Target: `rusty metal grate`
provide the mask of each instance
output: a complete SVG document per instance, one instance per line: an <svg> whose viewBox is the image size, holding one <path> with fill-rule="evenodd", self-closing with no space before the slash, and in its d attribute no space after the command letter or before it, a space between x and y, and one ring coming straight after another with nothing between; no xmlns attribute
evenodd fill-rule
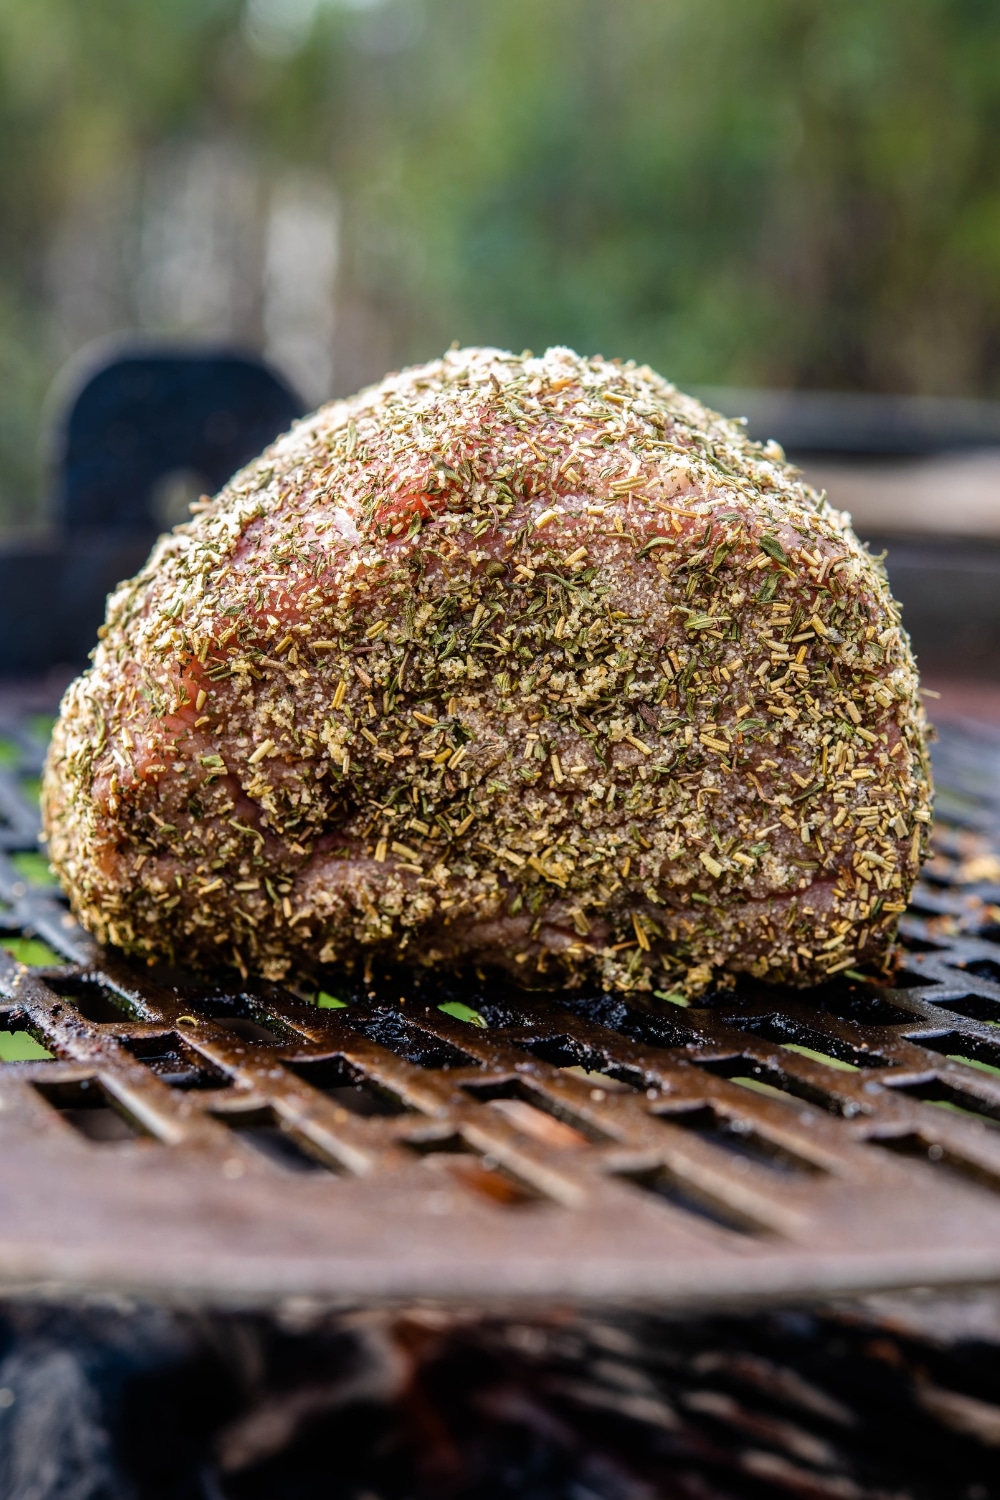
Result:
<svg viewBox="0 0 1000 1500"><path fill-rule="evenodd" d="M22 716L0 723L0 1006L0 1248L0 1290L122 1291L253 1306L295 1299L651 1299L664 1306L719 1299L820 1294L1000 1279L1000 941L1000 743L985 732L947 732L939 747L940 814L933 857L902 926L910 956L891 987L848 974L808 995L750 984L693 1008L598 994L555 1000L500 986L457 987L390 977L316 1004L271 985L211 988L186 975L153 973L93 949L41 872L31 791L44 745Z"/></svg>

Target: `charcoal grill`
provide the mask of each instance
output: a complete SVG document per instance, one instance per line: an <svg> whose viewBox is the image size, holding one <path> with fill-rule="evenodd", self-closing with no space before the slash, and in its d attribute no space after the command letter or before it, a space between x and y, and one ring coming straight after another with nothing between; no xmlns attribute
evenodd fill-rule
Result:
<svg viewBox="0 0 1000 1500"><path fill-rule="evenodd" d="M76 590L42 586L46 560L0 550L0 617L0 679L31 670L36 680L0 688L0 1491L204 1495L209 1500L438 1500L648 1500L655 1494L686 1500L985 1500L998 1489L1000 1410L994 1403L1000 1257L1000 730L950 724L935 747L938 800L932 855L901 925L904 952L891 978L848 970L820 989L800 993L747 982L688 1007L644 996L530 994L498 979L323 972L319 993L137 966L99 948L76 926L37 849L37 782L63 662L81 661L112 570L134 567L151 537L154 469L209 469L204 441L215 433L251 451L287 396L232 362L235 431L218 422L218 381L197 381L149 471L122 471L119 416L145 401L169 417L178 359L143 365L134 352L98 384L100 423L67 422L58 531L46 546ZM946 673L993 661L994 591L984 587L968 639L956 635L954 593L928 606L920 556L912 573L920 654ZM106 478L88 486L103 451Z"/></svg>
<svg viewBox="0 0 1000 1500"><path fill-rule="evenodd" d="M224 1307L264 1308L412 1302L650 1304L662 1309L1000 1281L1000 733L950 729L936 747L941 796L932 858L901 926L906 953L892 979L849 971L808 994L746 982L687 1007L640 995L527 993L506 982L385 973L359 980L329 972L318 994L136 966L96 946L74 922L38 855L36 787L47 732L38 692L22 686L0 698L0 1099L0 1294L63 1296L110 1291ZM278 423L292 398L241 362L140 355L135 351L92 376L64 427L61 497L65 526L152 527L148 490L162 469L205 467L205 443L219 427L217 367L227 369L227 442L259 442L261 422ZM143 473L122 466L120 432L162 427ZM0 670L52 667L21 648ZM185 368L185 423L171 417Z"/></svg>
<svg viewBox="0 0 1000 1500"><path fill-rule="evenodd" d="M9 763L0 770L1 1044L10 1061L0 1069L0 1290L6 1295L117 1291L224 1306L327 1305L413 1301L653 1303L662 1308L1000 1280L1000 941L1000 736L947 731L938 746L939 816L930 863L901 924L906 953L890 983L851 972L808 994L745 983L690 1007L616 994L536 995L503 983L376 975L366 983L329 973L318 998L259 984L208 984L189 974L151 970L93 946L39 870L32 789L44 750L38 727L12 711L0 724Z"/></svg>

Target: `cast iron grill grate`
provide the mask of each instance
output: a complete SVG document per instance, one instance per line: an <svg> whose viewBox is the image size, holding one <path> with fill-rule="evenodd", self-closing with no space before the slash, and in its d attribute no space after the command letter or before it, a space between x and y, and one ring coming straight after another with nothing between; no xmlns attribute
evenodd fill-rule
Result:
<svg viewBox="0 0 1000 1500"><path fill-rule="evenodd" d="M121 1290L258 1306L290 1299L654 1300L661 1305L758 1296L812 1296L889 1287L995 1280L1000 1274L1000 743L985 732L947 731L938 746L939 814L932 859L902 925L907 957L889 985L846 972L813 993L744 985L690 1008L614 995L527 996L510 986L387 977L315 1002L270 985L208 986L189 975L152 973L92 947L43 873L31 794L44 746L36 727L16 717L0 726L0 1059L0 1287L7 1291Z"/></svg>

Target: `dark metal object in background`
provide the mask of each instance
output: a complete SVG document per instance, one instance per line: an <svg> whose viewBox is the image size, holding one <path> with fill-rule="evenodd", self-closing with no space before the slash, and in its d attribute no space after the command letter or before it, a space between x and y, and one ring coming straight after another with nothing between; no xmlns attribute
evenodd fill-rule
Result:
<svg viewBox="0 0 1000 1500"><path fill-rule="evenodd" d="M229 352L174 352L153 350L119 355L90 373L70 404L55 437L56 486L53 513L56 526L68 536L97 529L156 535L163 523L149 505L158 481L175 470L196 475L209 493L214 493L243 465L302 414L302 406L283 381L255 359Z"/></svg>
<svg viewBox="0 0 1000 1500"><path fill-rule="evenodd" d="M886 567L894 596L903 604L903 622L911 638L921 673L937 680L1000 679L1000 543L984 539L940 537L894 537L864 536L873 553L886 553Z"/></svg>
<svg viewBox="0 0 1000 1500"><path fill-rule="evenodd" d="M0 770L0 923L17 957L0 964L0 1023L9 1047L41 1045L54 1055L0 1066L0 1292L62 1294L109 1291L257 1307L405 1300L619 1303L640 1300L678 1309L727 1300L822 1296L889 1287L1000 1281L1000 859L1000 740L946 735L939 747L937 852L902 924L910 955L892 983L845 975L808 994L747 983L691 1008L619 995L547 996L437 977L387 976L362 987L329 973L324 983L349 1006L325 1009L281 988L154 972L92 947L54 888L30 883L35 817L21 790L42 749L16 720L5 731L24 756L19 768ZM18 946L34 936L51 954Z"/></svg>
<svg viewBox="0 0 1000 1500"><path fill-rule="evenodd" d="M711 407L729 416L746 418L750 436L757 440L777 439L792 456L831 456L897 459L924 457L943 453L1000 447L1000 402L972 399L878 395L842 392L762 390L714 387L700 389L697 394Z"/></svg>
<svg viewBox="0 0 1000 1500"><path fill-rule="evenodd" d="M0 547L0 678L38 674L56 666L81 667L96 638L109 590L139 570L166 521L155 509L156 489L172 477L212 493L303 413L301 403L284 382L255 359L226 350L178 351L153 348L119 353L89 368L72 393L55 432L54 483L49 529L39 535L7 539Z"/></svg>

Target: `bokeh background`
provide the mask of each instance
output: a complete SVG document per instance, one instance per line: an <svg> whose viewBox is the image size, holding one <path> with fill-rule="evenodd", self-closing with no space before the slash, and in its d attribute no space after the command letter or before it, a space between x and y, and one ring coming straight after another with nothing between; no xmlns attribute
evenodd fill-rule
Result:
<svg viewBox="0 0 1000 1500"><path fill-rule="evenodd" d="M679 383L984 396L1000 396L1000 5L988 0L516 0L0 0L0 523L32 523L44 492L45 399L57 370L93 338L131 332L240 343L263 351L312 404L461 340L540 349L552 342L651 362Z"/></svg>

